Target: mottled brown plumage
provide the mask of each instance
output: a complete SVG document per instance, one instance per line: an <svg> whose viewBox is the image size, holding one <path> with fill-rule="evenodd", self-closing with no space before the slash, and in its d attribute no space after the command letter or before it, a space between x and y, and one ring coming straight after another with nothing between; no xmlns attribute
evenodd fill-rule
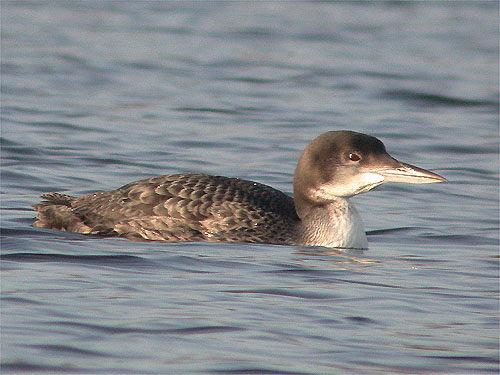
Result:
<svg viewBox="0 0 500 375"><path fill-rule="evenodd" d="M294 235L296 226L299 220L296 214L292 198L277 190L265 185L240 179L200 174L178 174L155 177L131 183L112 191L100 192L77 197L53 193L44 194L42 203L33 206L38 212L38 219L33 226L71 231L78 233L125 237L131 239L161 240L170 242L197 241L256 242L290 244L297 241Z"/></svg>

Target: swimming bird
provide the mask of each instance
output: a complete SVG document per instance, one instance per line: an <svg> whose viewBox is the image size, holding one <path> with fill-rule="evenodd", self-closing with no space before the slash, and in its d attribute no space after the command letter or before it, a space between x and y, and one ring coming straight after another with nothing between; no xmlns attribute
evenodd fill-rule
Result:
<svg viewBox="0 0 500 375"><path fill-rule="evenodd" d="M387 182L424 183L442 182L447 180L437 174L396 160L388 154L383 143L375 137L351 131L329 131L314 139L304 150L298 162L293 179L294 198L267 185L243 179L192 173L159 176L130 183L115 190L93 193L78 197L55 193L42 194L43 202L32 206L38 213L33 226L95 235L124 237L130 239L175 242L205 241L212 242L238 242L365 249L368 244L361 217L349 198Z"/></svg>

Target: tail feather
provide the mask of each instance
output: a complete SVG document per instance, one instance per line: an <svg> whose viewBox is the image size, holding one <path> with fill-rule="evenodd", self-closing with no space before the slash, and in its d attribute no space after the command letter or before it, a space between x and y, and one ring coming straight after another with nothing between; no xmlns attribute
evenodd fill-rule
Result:
<svg viewBox="0 0 500 375"><path fill-rule="evenodd" d="M49 193L45 193L41 195L42 201L41 203L31 206L37 210L41 207L55 205L61 205L71 207L72 203L77 197L70 196L65 194L51 192Z"/></svg>
<svg viewBox="0 0 500 375"><path fill-rule="evenodd" d="M57 193L46 193L41 196L43 200L38 204L32 206L35 211L37 211L37 220L33 224L34 227L63 230L81 233L90 233L91 228L84 223L72 210L72 203L76 198L68 195Z"/></svg>

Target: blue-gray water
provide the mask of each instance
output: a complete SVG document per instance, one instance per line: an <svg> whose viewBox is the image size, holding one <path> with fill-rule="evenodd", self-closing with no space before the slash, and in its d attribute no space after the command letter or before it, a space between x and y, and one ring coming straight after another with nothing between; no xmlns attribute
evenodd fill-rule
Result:
<svg viewBox="0 0 500 375"><path fill-rule="evenodd" d="M498 2L103 2L84 1L30 2L1 2L2 180L1 345L2 373L183 374L338 374L405 373L414 374L497 373L499 356L498 57ZM382 138L393 157L443 174L450 183L427 185L387 185L353 199L371 232L369 251L338 251L316 248L239 244L167 244L96 238L30 227L35 214L29 209L44 191L58 191L74 195L115 188L134 180L160 174L193 171L255 179L290 193L294 167L302 149L315 136L334 129L352 129Z"/></svg>

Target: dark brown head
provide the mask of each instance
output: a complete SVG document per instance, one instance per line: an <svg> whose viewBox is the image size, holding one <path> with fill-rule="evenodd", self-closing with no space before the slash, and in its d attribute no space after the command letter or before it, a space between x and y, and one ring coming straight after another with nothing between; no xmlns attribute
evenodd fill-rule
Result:
<svg viewBox="0 0 500 375"><path fill-rule="evenodd" d="M383 143L375 137L351 131L330 131L319 136L308 145L300 157L294 176L294 197L298 215L301 216L301 210L308 206L326 204L339 197L347 198L362 193L366 192L383 183L390 182L427 183L447 181L443 177L423 169L399 162L388 154Z"/></svg>

